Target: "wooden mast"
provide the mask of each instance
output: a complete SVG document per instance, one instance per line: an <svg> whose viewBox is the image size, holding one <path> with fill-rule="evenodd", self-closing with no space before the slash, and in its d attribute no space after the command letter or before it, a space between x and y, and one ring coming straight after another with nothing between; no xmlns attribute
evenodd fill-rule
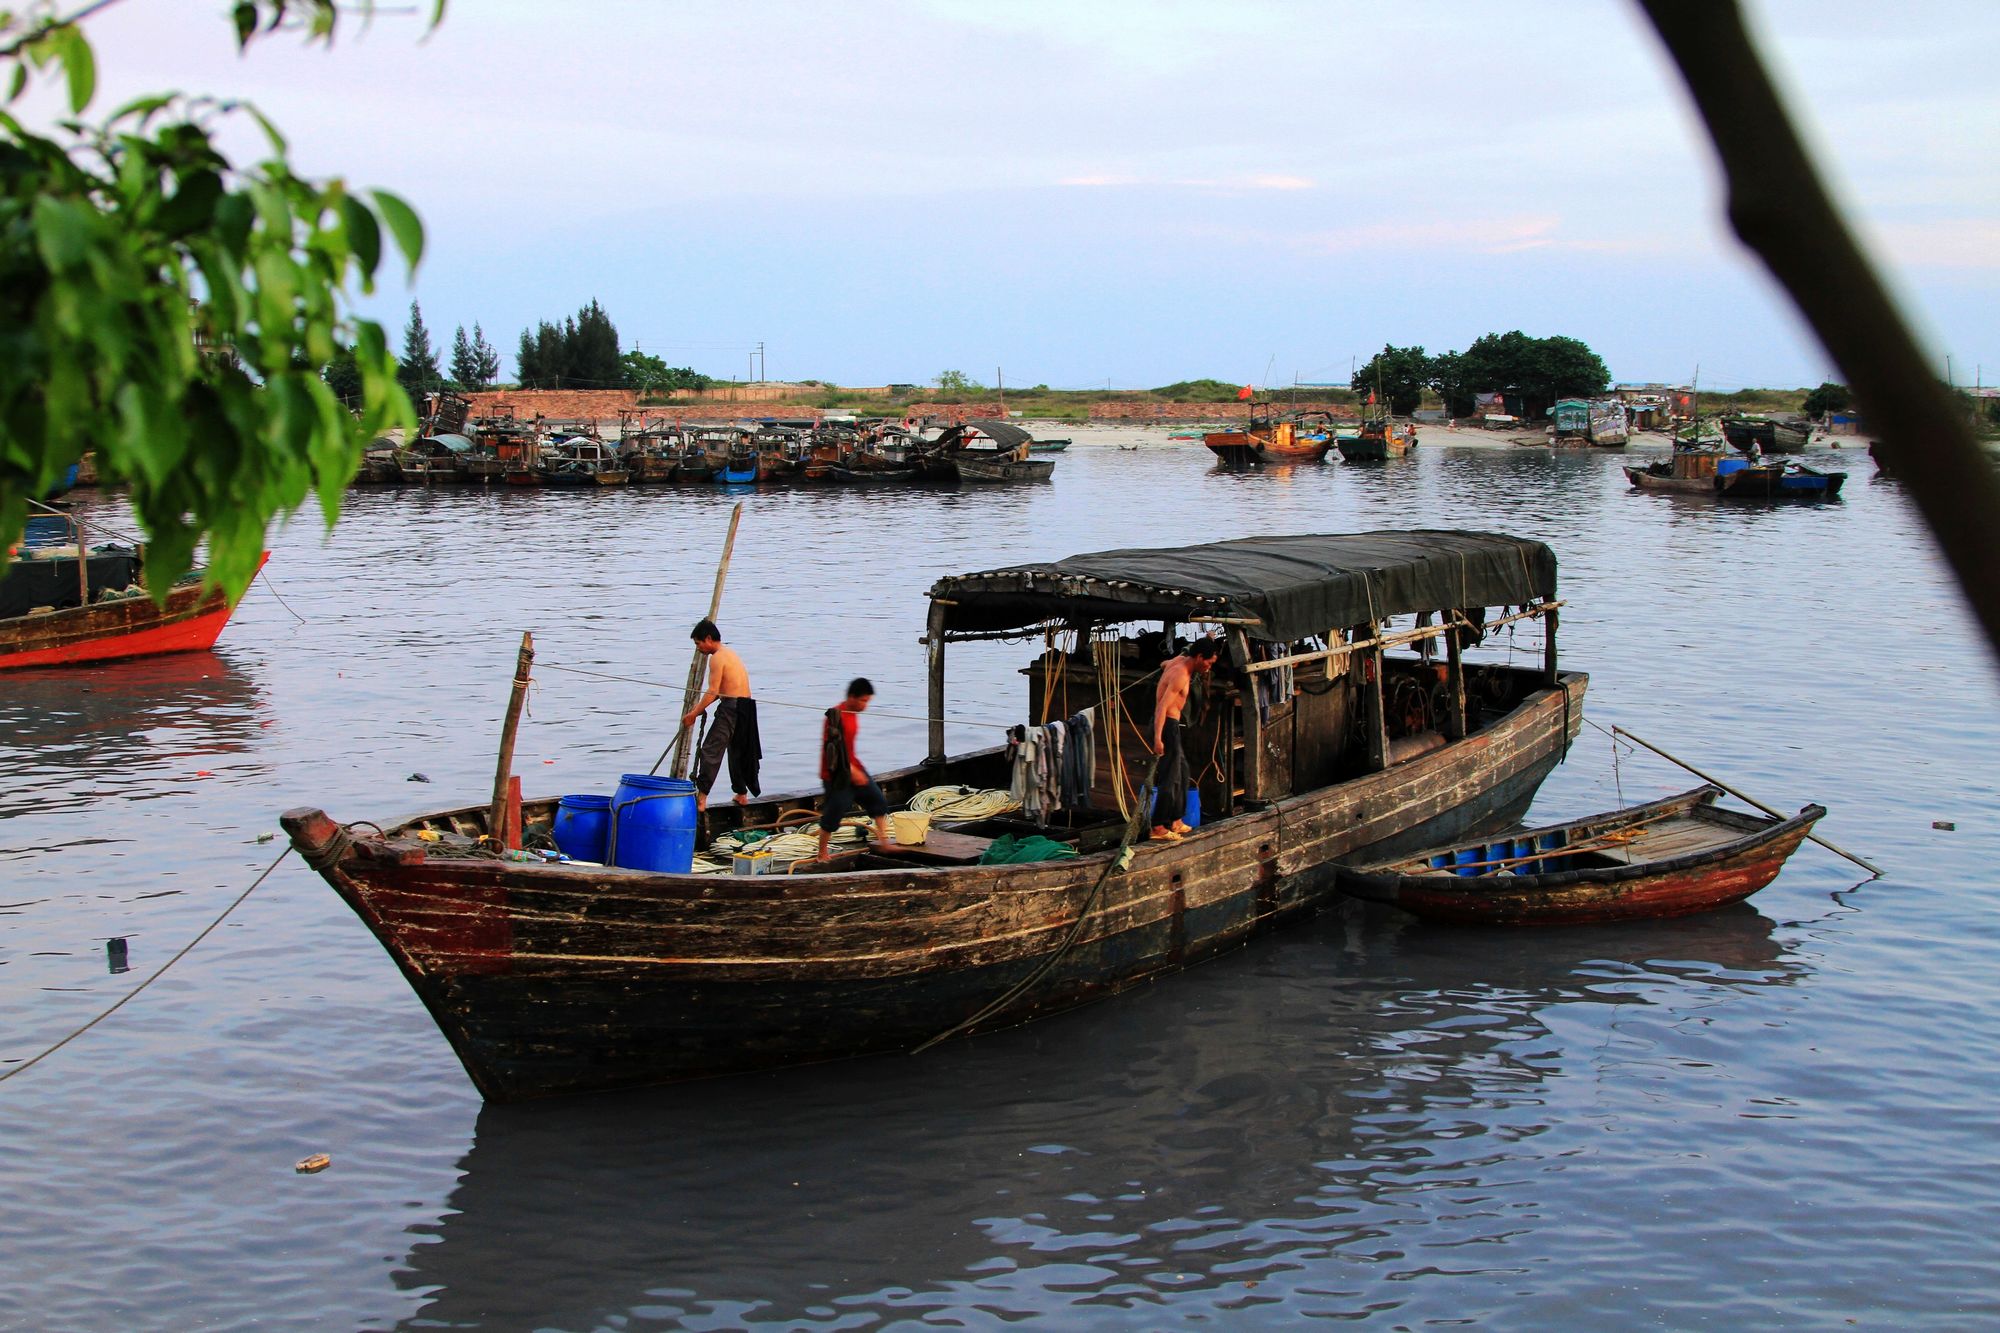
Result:
<svg viewBox="0 0 2000 1333"><path fill-rule="evenodd" d="M718 565L707 618L712 621L719 612L720 603L744 504L740 499L733 508L721 558ZM693 655L684 690L682 709L683 717L693 706L698 699L704 659L697 649ZM693 729L683 726L675 741L672 773L675 778L687 778Z"/></svg>

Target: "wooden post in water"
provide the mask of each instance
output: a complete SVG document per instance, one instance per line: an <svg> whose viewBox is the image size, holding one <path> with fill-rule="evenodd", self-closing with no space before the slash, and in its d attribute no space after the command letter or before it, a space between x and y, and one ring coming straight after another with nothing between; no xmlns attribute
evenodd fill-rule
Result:
<svg viewBox="0 0 2000 1333"><path fill-rule="evenodd" d="M718 613L744 503L740 499L734 506L713 587L707 618L713 621ZM692 728L683 727L675 743L672 772L673 777L685 779L688 775L691 755ZM698 699L703 667L703 657L697 649L693 655L685 686L681 715L685 715Z"/></svg>
<svg viewBox="0 0 2000 1333"><path fill-rule="evenodd" d="M496 846L505 846L509 789L515 742L520 718L525 706L534 656L532 632L524 632L517 659L517 667L504 721L492 798L487 821L488 836Z"/></svg>

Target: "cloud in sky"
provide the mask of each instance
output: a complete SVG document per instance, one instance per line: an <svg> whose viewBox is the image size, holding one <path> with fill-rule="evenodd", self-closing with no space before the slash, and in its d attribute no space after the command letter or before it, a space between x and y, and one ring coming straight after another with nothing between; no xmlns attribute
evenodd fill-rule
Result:
<svg viewBox="0 0 2000 1333"><path fill-rule="evenodd" d="M945 347L963 364L1018 360L1049 383L1158 382L1265 360L1288 338L1305 365L1386 341L1442 346L1520 324L1601 343L1617 374L1645 378L1727 352L1746 377L1807 382L1825 363L1725 228L1710 149L1633 5L1443 0L1403 6L927 0L841 8L792 0L767 4L492 1L452 6L438 32L419 42L420 22L384 14L327 52L275 39L238 58L223 19L160 4L113 6L94 20L104 104L166 86L252 98L286 130L302 169L398 190L425 215L432 242L416 291L435 330L478 320L505 352L519 328L601 298L623 328L690 349L764 339L801 374L854 382L933 374ZM1752 10L1844 197L1932 315L1941 349L2000 364L1989 313L2000 270L2000 182L1988 146L2000 138L2000 86L1987 75L2000 6L1939 4L1887 11L1859 0L1772 0ZM388 290L371 310L398 323L409 294ZM1185 315L1195 305L1229 312L1205 324Z"/></svg>

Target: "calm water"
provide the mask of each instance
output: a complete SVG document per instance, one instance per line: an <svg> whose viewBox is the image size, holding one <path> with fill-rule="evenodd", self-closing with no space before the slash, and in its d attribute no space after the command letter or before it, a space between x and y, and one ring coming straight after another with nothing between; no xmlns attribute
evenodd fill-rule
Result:
<svg viewBox="0 0 2000 1333"><path fill-rule="evenodd" d="M1211 472L1199 446L1083 431L1050 485L991 493L766 493L748 503L721 623L766 700L767 786L806 785L816 712L857 672L878 684L860 751L880 765L922 754L924 589L937 574L1106 547L1387 526L1483 526L1547 539L1563 561L1565 663L1592 672L1589 717L1624 724L1777 805L1828 804L1824 834L1888 869L1876 883L1811 845L1750 906L1681 923L1499 935L1420 926L1386 911L1333 913L1165 982L1061 1018L926 1054L624 1096L484 1110L437 1031L367 931L296 858L132 1006L0 1090L0 1324L28 1328L982 1328L1037 1316L1099 1328L1275 1325L1322 1317L1401 1327L1979 1327L2000 1318L1996 917L1996 680L1901 493L1853 453L1847 497L1827 506L1768 509L1628 493L1612 457L1429 447L1399 464L1239 476ZM0 675L0 1058L12 1066L99 1012L183 945L278 854L275 815L295 803L376 821L483 798L519 631L534 630L542 664L516 762L532 793L600 790L652 762L674 727L687 628L704 607L730 500L717 492L592 494L357 492L332 538L307 519L276 535L269 583L252 590L215 653L86 671ZM1536 806L1555 818L1688 787L1693 779L1588 730ZM1025 706L1018 646L953 650L954 748L984 741ZM111 936L129 939L130 972L108 971ZM291 1164L320 1150L332 1169L298 1177Z"/></svg>

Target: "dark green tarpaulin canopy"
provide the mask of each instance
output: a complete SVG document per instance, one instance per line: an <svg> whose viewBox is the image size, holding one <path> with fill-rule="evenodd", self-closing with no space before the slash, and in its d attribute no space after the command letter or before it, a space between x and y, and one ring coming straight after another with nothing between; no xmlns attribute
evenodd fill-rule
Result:
<svg viewBox="0 0 2000 1333"><path fill-rule="evenodd" d="M1194 546L1110 551L939 579L929 593L942 603L947 634L1023 628L1053 620L1186 622L1198 616L1251 619L1243 628L1253 637L1283 642L1396 615L1450 608L1519 605L1556 596L1556 556L1544 543L1500 534L1445 530L1388 530L1357 534L1261 536Z"/></svg>

